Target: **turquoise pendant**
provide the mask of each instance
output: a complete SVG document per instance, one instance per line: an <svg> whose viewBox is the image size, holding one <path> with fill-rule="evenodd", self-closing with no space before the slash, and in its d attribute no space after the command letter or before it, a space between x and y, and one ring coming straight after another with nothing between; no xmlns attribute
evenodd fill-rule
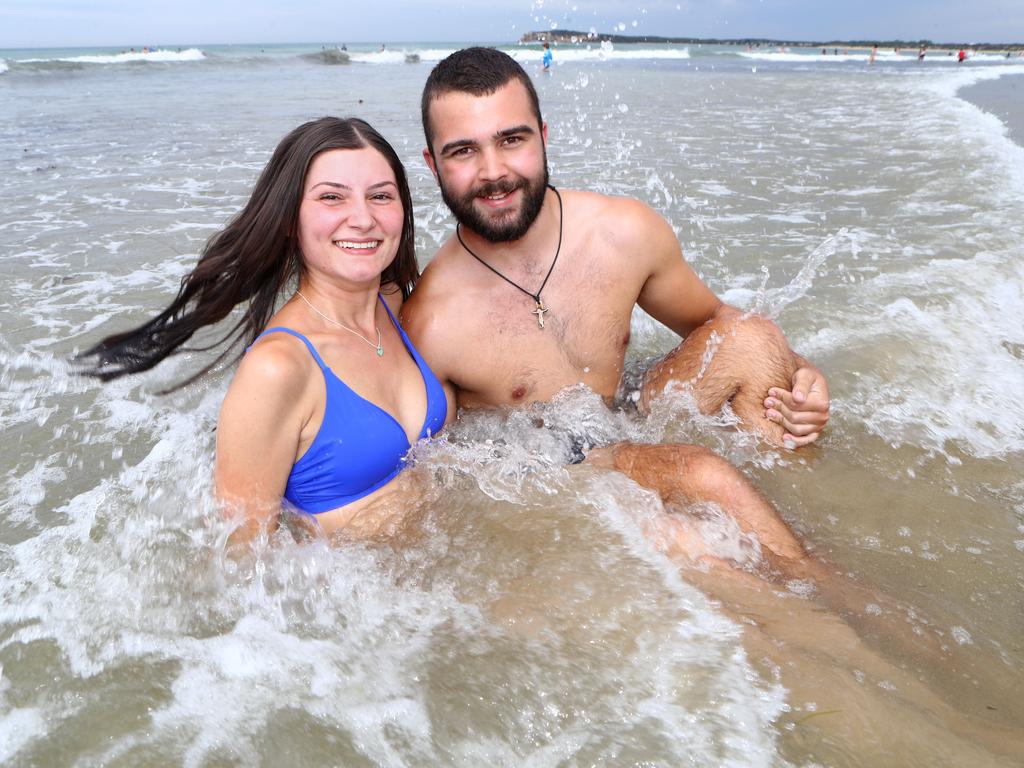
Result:
<svg viewBox="0 0 1024 768"><path fill-rule="evenodd" d="M382 346L378 346L376 349L376 353L378 357L382 357L384 353Z"/></svg>

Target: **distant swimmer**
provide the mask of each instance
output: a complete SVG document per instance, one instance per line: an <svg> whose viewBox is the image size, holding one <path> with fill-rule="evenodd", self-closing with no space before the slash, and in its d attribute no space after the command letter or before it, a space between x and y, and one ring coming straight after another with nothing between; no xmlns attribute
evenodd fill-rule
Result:
<svg viewBox="0 0 1024 768"><path fill-rule="evenodd" d="M962 63L966 60L967 56L965 49L961 48L958 52L957 57L958 63Z"/></svg>
<svg viewBox="0 0 1024 768"><path fill-rule="evenodd" d="M542 67L544 72L550 72L553 59L553 55L549 43L545 42L543 45Z"/></svg>
<svg viewBox="0 0 1024 768"><path fill-rule="evenodd" d="M874 65L877 53L877 45L873 45L870 53L868 61L869 65Z"/></svg>
<svg viewBox="0 0 1024 768"><path fill-rule="evenodd" d="M918 55L918 61L924 61L926 53L926 49L923 45L919 48Z"/></svg>

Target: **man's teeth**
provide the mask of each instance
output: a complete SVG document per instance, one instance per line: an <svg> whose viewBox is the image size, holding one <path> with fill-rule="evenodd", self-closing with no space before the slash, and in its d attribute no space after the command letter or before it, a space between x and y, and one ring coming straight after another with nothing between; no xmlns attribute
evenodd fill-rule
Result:
<svg viewBox="0 0 1024 768"><path fill-rule="evenodd" d="M509 192L505 192L487 196L487 199L494 200L499 200L503 199L508 196Z"/></svg>
<svg viewBox="0 0 1024 768"><path fill-rule="evenodd" d="M334 244L342 248L351 249L372 249L377 247L380 243L380 241L359 242L347 241L334 241Z"/></svg>

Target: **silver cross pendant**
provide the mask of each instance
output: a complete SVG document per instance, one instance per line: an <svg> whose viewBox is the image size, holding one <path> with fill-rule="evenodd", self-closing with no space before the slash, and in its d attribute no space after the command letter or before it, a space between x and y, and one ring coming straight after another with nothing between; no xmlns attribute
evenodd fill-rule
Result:
<svg viewBox="0 0 1024 768"><path fill-rule="evenodd" d="M539 326L542 330L545 327L544 322L544 314L549 310L544 307L542 302L538 300L537 303L537 307L531 311L531 314L535 314L537 317Z"/></svg>

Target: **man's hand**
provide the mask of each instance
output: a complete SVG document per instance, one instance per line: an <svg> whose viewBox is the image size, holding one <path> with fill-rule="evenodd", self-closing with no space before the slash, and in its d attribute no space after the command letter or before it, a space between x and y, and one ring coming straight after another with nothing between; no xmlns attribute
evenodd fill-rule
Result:
<svg viewBox="0 0 1024 768"><path fill-rule="evenodd" d="M812 366L806 364L793 373L790 391L775 387L769 389L768 396L764 401L766 418L783 426L786 431L783 437L784 446L794 448L815 442L829 420L829 393L827 383L822 373Z"/></svg>

